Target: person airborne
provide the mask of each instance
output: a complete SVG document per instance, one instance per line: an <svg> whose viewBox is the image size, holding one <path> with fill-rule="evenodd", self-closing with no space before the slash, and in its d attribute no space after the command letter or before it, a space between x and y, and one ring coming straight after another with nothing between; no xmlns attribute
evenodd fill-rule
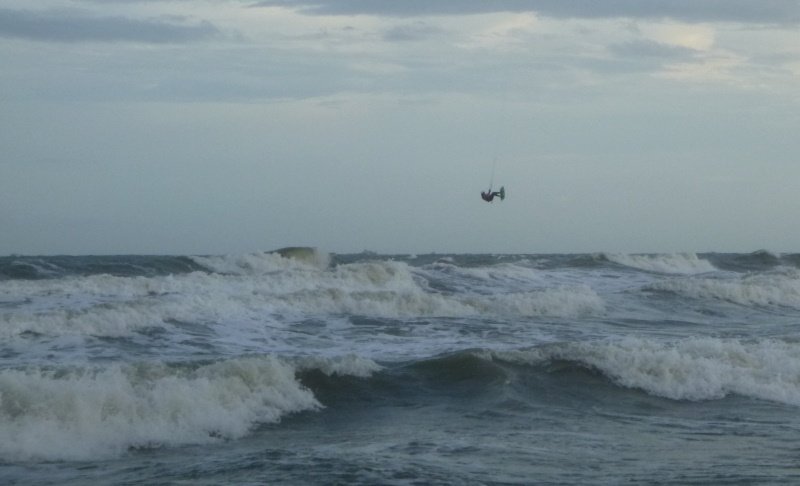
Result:
<svg viewBox="0 0 800 486"><path fill-rule="evenodd" d="M481 194L482 199L487 202L492 202L495 196L499 196L502 201L505 197L505 192L504 187L501 187L499 191L492 191L491 188L487 191L482 191Z"/></svg>
<svg viewBox="0 0 800 486"><path fill-rule="evenodd" d="M492 202L495 196L499 196L500 193L497 191L494 192L488 191L484 192L481 192L481 195L482 199L488 202Z"/></svg>

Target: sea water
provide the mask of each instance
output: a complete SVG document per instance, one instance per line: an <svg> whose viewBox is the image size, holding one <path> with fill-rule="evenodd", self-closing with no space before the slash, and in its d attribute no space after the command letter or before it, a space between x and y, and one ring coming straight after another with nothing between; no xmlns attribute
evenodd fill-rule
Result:
<svg viewBox="0 0 800 486"><path fill-rule="evenodd" d="M202 256L0 257L0 484L402 484L795 484L800 476L800 256L759 252L748 254L415 255L333 254L302 248L282 252Z"/></svg>

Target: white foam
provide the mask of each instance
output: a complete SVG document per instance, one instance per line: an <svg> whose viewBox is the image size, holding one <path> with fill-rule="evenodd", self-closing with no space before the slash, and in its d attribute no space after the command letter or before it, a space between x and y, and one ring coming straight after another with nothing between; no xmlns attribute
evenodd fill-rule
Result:
<svg viewBox="0 0 800 486"><path fill-rule="evenodd" d="M236 318L251 311L253 288L250 282L197 272L178 276L125 278L103 275L48 281L39 284L28 282L9 282L1 287L5 295L15 295L18 303L15 307L0 314L0 336L10 336L27 332L49 335L88 335L113 337L126 336L143 329L164 326L167 321L200 322L212 322L231 317ZM264 303L260 302L260 312L264 312Z"/></svg>
<svg viewBox="0 0 800 486"><path fill-rule="evenodd" d="M618 254L604 254L609 261L630 267L651 272L671 274L698 274L702 273L713 272L717 270L709 261L699 258L696 254L690 253L676 253L672 254L644 255Z"/></svg>
<svg viewBox="0 0 800 486"><path fill-rule="evenodd" d="M605 312L605 303L599 295L587 286L547 288L542 290L522 293L501 294L494 296L477 299L476 306L481 309L483 313L492 313L505 316L521 316L528 317L539 316L562 317L576 317L594 315L599 315Z"/></svg>
<svg viewBox="0 0 800 486"><path fill-rule="evenodd" d="M279 297L285 307L276 304L276 310L288 312L299 309L308 313L328 313L390 318L433 317L475 317L485 315L512 317L539 316L568 317L601 314L605 309L604 301L587 286L549 288L535 291L490 295L471 294L451 295L427 292L419 288L356 290L331 287Z"/></svg>
<svg viewBox="0 0 800 486"><path fill-rule="evenodd" d="M238 275L262 275L274 272L288 270L309 269L321 270L328 267L330 263L330 254L313 248L303 248L299 247L279 250L275 252L261 252L245 254L214 256L195 256L190 259L206 268L219 273Z"/></svg>
<svg viewBox="0 0 800 486"><path fill-rule="evenodd" d="M800 344L769 339L753 341L712 338L691 338L674 341L662 341L632 337L621 339L595 342L565 343L543 346L529 350L496 353L497 358L538 365L551 360L565 360L577 362L599 370L622 386L640 389L654 395L677 400L712 400L734 394L800 406Z"/></svg>
<svg viewBox="0 0 800 486"><path fill-rule="evenodd" d="M494 283L501 281L520 281L528 283L533 282L539 282L543 280L543 276L538 270L519 264L503 263L489 266L469 267L462 267L451 263L440 261L426 267L436 271L458 277Z"/></svg>
<svg viewBox="0 0 800 486"><path fill-rule="evenodd" d="M395 318L416 317L468 317L484 315L523 316L572 316L604 312L604 304L601 298L587 286L565 286L548 288L527 292L517 292L491 295L465 293L449 294L430 291L418 281L418 277L406 263L389 261L351 264L339 266L330 274L316 275L313 284L301 290L279 296L279 300L285 304L287 308L300 309L310 313L325 313L348 314ZM502 275L519 277L520 270L524 275L530 276L526 269L499 269ZM474 275L480 275L480 270L468 271Z"/></svg>
<svg viewBox="0 0 800 486"><path fill-rule="evenodd" d="M8 337L29 332L45 335L55 336L72 335L84 335L110 337L119 337L129 335L133 332L163 324L164 315L156 309L148 308L144 306L129 305L115 308L96 307L88 311L79 311L59 309L45 313L17 313L0 316L1 323L0 336Z"/></svg>
<svg viewBox="0 0 800 486"><path fill-rule="evenodd" d="M57 265L42 259L28 259L11 262L11 267L28 267L34 269L35 275L45 277L58 275L58 274L62 269Z"/></svg>
<svg viewBox="0 0 800 486"><path fill-rule="evenodd" d="M489 278L523 279L528 276L532 291L508 291L527 285L511 283L490 288L495 294L470 290L469 285L457 293L438 292L428 287L429 271L414 269L404 262L377 261L365 263L355 263L322 269L302 264L294 264L269 274L243 275L199 272L157 277L116 277L102 275L43 281L12 281L0 283L0 297L16 304L0 313L0 338L30 332L51 336L80 335L121 337L154 327L168 327L171 322L221 324L221 328L231 328L230 323L274 322L273 316L280 315L283 321L314 316L353 315L394 318L419 317L470 317L483 315L518 316L571 316L601 313L604 306L601 298L586 285L547 287L526 269L499 267L490 271ZM284 266L287 259L276 255L258 256L259 263L276 259Z"/></svg>
<svg viewBox="0 0 800 486"><path fill-rule="evenodd" d="M335 375L344 376L353 376L363 378L368 378L374 373L380 371L383 367L370 359L364 358L353 354L349 354L344 356L326 357L322 356L309 356L296 359L295 366L300 370L308 370L315 369L320 371L329 376Z"/></svg>
<svg viewBox="0 0 800 486"><path fill-rule="evenodd" d="M735 278L708 278L674 279L666 280L653 283L645 288L655 290L673 292L683 296L701 299L718 299L742 305L755 305L766 306L773 305L800 308L800 271L793 269L783 269L785 270L766 273L750 274Z"/></svg>
<svg viewBox="0 0 800 486"><path fill-rule="evenodd" d="M222 439L234 439L244 436L257 424L277 421L288 413L317 409L320 405L311 392L295 381L294 368L271 357L250 357L222 361L197 367L158 364L112 365L103 368L95 367L7 369L0 371L0 457L6 461L29 460L85 460L118 455L130 448L208 443Z"/></svg>

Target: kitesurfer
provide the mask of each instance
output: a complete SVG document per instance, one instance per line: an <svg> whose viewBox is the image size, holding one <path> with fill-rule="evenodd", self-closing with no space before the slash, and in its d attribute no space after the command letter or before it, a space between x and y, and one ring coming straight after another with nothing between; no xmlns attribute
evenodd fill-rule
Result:
<svg viewBox="0 0 800 486"><path fill-rule="evenodd" d="M492 202L494 197L496 196L500 196L502 192L496 191L492 192L491 189L489 190L484 192L484 191L481 192L481 196L483 200L488 202Z"/></svg>

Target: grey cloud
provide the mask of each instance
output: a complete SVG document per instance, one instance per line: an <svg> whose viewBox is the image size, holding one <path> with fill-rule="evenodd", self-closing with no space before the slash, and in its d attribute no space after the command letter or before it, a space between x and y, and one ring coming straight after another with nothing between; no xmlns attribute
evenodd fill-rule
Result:
<svg viewBox="0 0 800 486"><path fill-rule="evenodd" d="M442 29L433 26L423 22L413 22L415 23L395 26L384 33L384 39L388 41L409 41L426 39L439 34L443 32Z"/></svg>
<svg viewBox="0 0 800 486"><path fill-rule="evenodd" d="M671 18L688 22L727 21L755 23L795 24L800 22L800 2L793 0L589 0L468 0L439 1L421 0L386 1L368 0L263 0L254 5L261 6L280 6L294 8L309 14L330 15L349 15L364 14L407 17L429 15L458 15L497 12L535 12L544 16L563 18Z"/></svg>
<svg viewBox="0 0 800 486"><path fill-rule="evenodd" d="M621 57L675 59L684 59L693 57L698 51L686 47L663 44L658 42L642 39L616 44L609 46L609 50L614 54Z"/></svg>
<svg viewBox="0 0 800 486"><path fill-rule="evenodd" d="M167 20L148 19L142 20L116 16L95 16L83 10L16 10L0 8L0 37L24 38L32 40L62 42L84 42L88 41L107 42L120 42L171 43L192 41L212 36L218 33L217 29L208 22L194 23L187 23L182 20L171 17Z"/></svg>

